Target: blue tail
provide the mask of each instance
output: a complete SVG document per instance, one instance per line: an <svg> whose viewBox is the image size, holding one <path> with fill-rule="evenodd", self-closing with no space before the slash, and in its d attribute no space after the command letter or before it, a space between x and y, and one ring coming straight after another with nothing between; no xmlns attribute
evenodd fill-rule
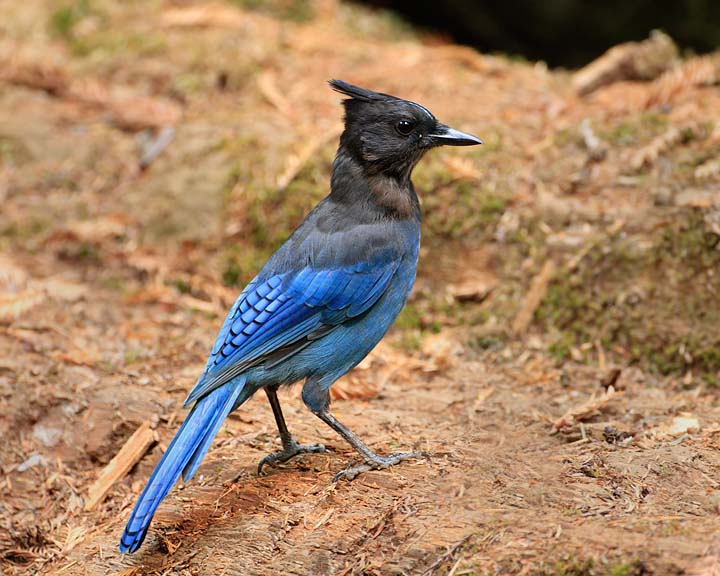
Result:
<svg viewBox="0 0 720 576"><path fill-rule="evenodd" d="M242 390L244 381L230 383L215 390L197 402L178 431L153 472L133 511L122 535L119 548L122 553L135 552L143 542L155 511L171 489L182 472L184 479L189 480L196 470L225 418L232 409Z"/></svg>

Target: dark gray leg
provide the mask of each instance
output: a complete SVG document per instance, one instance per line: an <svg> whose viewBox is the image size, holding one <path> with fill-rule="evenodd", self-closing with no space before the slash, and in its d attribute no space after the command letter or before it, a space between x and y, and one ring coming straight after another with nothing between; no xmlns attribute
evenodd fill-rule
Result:
<svg viewBox="0 0 720 576"><path fill-rule="evenodd" d="M298 454L307 453L323 453L327 451L323 445L300 445L294 440L288 430L277 396L277 386L266 387L265 390L275 418L283 448L282 450L268 455L261 460L258 465L258 474L261 474L262 470L265 465L273 466L277 463L286 462Z"/></svg>
<svg viewBox="0 0 720 576"><path fill-rule="evenodd" d="M314 413L340 435L358 452L366 463L353 466L339 472L333 477L334 483L344 476L350 481L365 471L387 468L409 458L418 458L424 455L420 452L395 453L385 457L381 456L372 451L368 446L361 441L359 437L341 423L328 411L329 403L329 392L313 381L308 380L303 388L303 400L310 409Z"/></svg>

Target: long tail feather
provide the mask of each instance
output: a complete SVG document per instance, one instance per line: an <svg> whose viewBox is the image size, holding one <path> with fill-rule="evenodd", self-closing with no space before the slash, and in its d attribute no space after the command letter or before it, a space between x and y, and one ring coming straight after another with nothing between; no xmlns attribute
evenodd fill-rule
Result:
<svg viewBox="0 0 720 576"><path fill-rule="evenodd" d="M187 417L153 472L132 513L121 538L119 547L122 553L135 552L143 542L155 511L174 485L183 470L192 462L192 473L196 469L223 421L231 410L243 387L243 382L236 382L217 389L207 396L199 400Z"/></svg>

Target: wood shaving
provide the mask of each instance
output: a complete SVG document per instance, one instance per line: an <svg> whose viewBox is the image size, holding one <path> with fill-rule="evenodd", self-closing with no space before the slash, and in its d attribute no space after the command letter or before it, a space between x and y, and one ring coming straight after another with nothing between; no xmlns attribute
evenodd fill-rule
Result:
<svg viewBox="0 0 720 576"><path fill-rule="evenodd" d="M157 437L150 421L144 421L130 437L116 455L103 469L94 483L90 486L84 507L85 511L91 511L103 500L115 483L126 475L129 471L144 455L152 444L157 441Z"/></svg>
<svg viewBox="0 0 720 576"><path fill-rule="evenodd" d="M598 411L604 408L614 399L622 395L622 392L617 392L613 386L609 386L605 393L598 397L594 395L588 400L579 406L571 409L553 423L553 428L555 432L565 428L569 428L573 426L577 423L585 420Z"/></svg>

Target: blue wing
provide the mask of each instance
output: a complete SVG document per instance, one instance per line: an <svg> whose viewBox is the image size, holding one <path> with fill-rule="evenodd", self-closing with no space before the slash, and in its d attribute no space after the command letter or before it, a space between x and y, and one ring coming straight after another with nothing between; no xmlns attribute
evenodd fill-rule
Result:
<svg viewBox="0 0 720 576"><path fill-rule="evenodd" d="M214 345L205 370L185 402L189 404L228 382L250 367L263 363L272 365L289 357L344 322L367 311L384 293L399 265L399 259L391 259L383 263L365 262L328 269L316 269L310 266L261 279L257 278L250 283L238 298L223 325Z"/></svg>

